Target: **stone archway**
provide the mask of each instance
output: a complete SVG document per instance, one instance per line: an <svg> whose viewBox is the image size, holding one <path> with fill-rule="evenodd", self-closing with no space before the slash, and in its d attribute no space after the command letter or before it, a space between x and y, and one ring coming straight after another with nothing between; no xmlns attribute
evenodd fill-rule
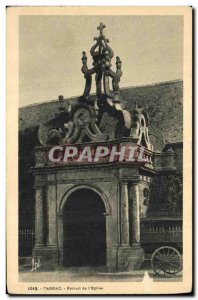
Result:
<svg viewBox="0 0 198 300"><path fill-rule="evenodd" d="M91 189L81 187L69 194L66 200L62 206L62 215L63 233L62 248L63 246L62 260L63 266L71 267L76 266L93 266L106 265L107 256L106 251L106 217L105 219L106 210L105 205L101 197L98 193Z"/></svg>

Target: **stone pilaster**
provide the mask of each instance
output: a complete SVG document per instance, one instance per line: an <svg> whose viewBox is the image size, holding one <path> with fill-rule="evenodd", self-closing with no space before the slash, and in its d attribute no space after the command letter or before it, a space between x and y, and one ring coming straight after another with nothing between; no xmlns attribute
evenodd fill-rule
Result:
<svg viewBox="0 0 198 300"><path fill-rule="evenodd" d="M43 188L41 185L40 187L36 187L35 196L35 248L42 248L43 246Z"/></svg>
<svg viewBox="0 0 198 300"><path fill-rule="evenodd" d="M45 195L47 203L47 207L45 207L48 216L47 221L48 232L47 241L47 245L44 245L36 244L33 252L33 256L37 259L40 258L40 269L48 269L53 270L57 268L59 264L59 256L58 243L57 230L56 207L56 187L53 185L48 185L46 188ZM43 194L43 189L38 188L38 191L36 191L36 211L37 209L36 218L36 232L37 242L35 243L40 243L41 239L43 242L43 212L41 215L41 201L39 201L41 198L40 190ZM43 210L43 204L42 207Z"/></svg>
<svg viewBox="0 0 198 300"><path fill-rule="evenodd" d="M56 199L56 186L54 185L48 185L47 190L47 199L48 217L48 233L47 246L58 246L58 241L57 222L57 218Z"/></svg>
<svg viewBox="0 0 198 300"><path fill-rule="evenodd" d="M129 246L129 207L128 188L128 183L126 180L125 182L121 182L120 187L120 192L121 190L120 197L121 195L120 201L121 205L120 206L121 227L120 236L121 234L121 241L120 239L121 246Z"/></svg>
<svg viewBox="0 0 198 300"><path fill-rule="evenodd" d="M132 244L135 245L139 245L140 243L140 201L139 184L137 183L133 183L130 187L130 197L132 209L132 219L131 217L132 223Z"/></svg>
<svg viewBox="0 0 198 300"><path fill-rule="evenodd" d="M59 255L58 244L57 231L56 208L56 191L55 186L49 185L44 187L36 186L36 197L35 202L36 200L35 211L35 235L36 239L35 246L33 252L33 256L37 261L39 258L40 264L39 269L56 269L59 263ZM44 215L48 215L47 221L48 219L47 225L48 229L47 246L44 242ZM43 204L47 201L47 206ZM44 213L44 210L48 210Z"/></svg>
<svg viewBox="0 0 198 300"><path fill-rule="evenodd" d="M135 182L131 182L129 188L127 184L128 196L128 205L130 204L130 210L127 206L128 216L128 225L132 227L128 231L131 235L129 238L129 246L123 246L121 245L118 249L118 270L121 271L130 271L135 270L140 268L144 260L144 252L140 244L140 213L139 209L140 201L139 187L139 183ZM122 192L121 196L125 195ZM126 187L124 189L126 192ZM129 218L130 218L130 222L129 223ZM122 219L121 222L123 222Z"/></svg>

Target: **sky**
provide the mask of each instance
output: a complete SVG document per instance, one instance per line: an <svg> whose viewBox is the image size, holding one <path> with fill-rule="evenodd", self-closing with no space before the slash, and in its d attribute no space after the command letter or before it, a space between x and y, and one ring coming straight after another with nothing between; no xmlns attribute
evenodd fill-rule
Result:
<svg viewBox="0 0 198 300"><path fill-rule="evenodd" d="M92 61L89 52L91 47L94 43L93 38L99 34L98 30L96 29L101 21L107 26L104 30L105 37L110 40L109 46L114 50L114 56L112 60L112 69L116 71L115 64L115 57L118 56L122 59L122 69L123 73L120 83L120 87L136 86L166 81L183 79L183 16L66 16L62 16L19 16L19 105L21 106L58 99L58 95L62 95L66 98L82 95L85 83L83 75L81 72L82 63L81 59L82 55L82 51L86 51L88 58L88 66L92 68ZM93 80L91 93L95 93L95 85Z"/></svg>

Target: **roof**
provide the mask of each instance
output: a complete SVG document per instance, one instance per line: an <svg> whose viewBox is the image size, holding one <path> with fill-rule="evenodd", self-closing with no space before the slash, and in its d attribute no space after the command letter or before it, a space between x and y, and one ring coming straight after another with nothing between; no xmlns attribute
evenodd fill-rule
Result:
<svg viewBox="0 0 198 300"><path fill-rule="evenodd" d="M151 142L153 143L156 150L163 148L166 143L172 142L174 143L182 140L183 122L182 108L183 94L183 80L178 80L176 81L172 81L159 83L148 85L133 87L126 87L121 89L121 93L125 109L131 111L134 107L134 102L138 102L138 106L142 107L146 110L149 117L149 124L150 122L149 130ZM23 132L27 129L37 127L42 123L54 118L59 111L60 102L57 100L48 101L37 104L33 104L19 108L19 130ZM78 97L74 97L63 100L63 105L66 106L69 101L77 101Z"/></svg>

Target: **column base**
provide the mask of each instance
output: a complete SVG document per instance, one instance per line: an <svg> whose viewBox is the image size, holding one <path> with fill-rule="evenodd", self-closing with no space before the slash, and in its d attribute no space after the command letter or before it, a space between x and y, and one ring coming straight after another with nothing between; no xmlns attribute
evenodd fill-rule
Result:
<svg viewBox="0 0 198 300"><path fill-rule="evenodd" d="M131 271L140 269L144 261L144 251L140 245L132 245L131 247L127 246L121 246L118 248L118 252L117 261L118 271Z"/></svg>
<svg viewBox="0 0 198 300"><path fill-rule="evenodd" d="M59 264L59 253L58 246L45 246L41 247L35 247L33 250L33 257L37 263L39 259L40 264L39 269L40 270L54 270L58 268Z"/></svg>

